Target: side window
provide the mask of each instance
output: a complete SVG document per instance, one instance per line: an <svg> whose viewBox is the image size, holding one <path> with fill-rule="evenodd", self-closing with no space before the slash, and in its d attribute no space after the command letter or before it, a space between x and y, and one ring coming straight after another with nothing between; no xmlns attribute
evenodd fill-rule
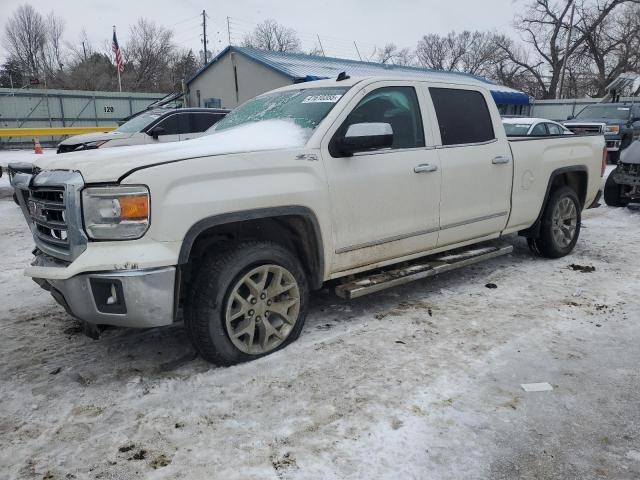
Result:
<svg viewBox="0 0 640 480"><path fill-rule="evenodd" d="M178 115L172 114L160 121L157 126L161 127L165 129L164 135L175 135L179 133Z"/></svg>
<svg viewBox="0 0 640 480"><path fill-rule="evenodd" d="M561 127L555 124L551 123L547 123L546 125L550 135L562 135L563 133Z"/></svg>
<svg viewBox="0 0 640 480"><path fill-rule="evenodd" d="M545 136L547 135L547 131L544 123L538 123L532 130L530 135L533 136Z"/></svg>
<svg viewBox="0 0 640 480"><path fill-rule="evenodd" d="M343 137L351 124L366 123L387 123L391 125L393 133L393 142L392 149L424 147L425 143L423 125L417 96L414 87L382 87L371 92L363 98L348 116L336 133L335 137Z"/></svg>
<svg viewBox="0 0 640 480"><path fill-rule="evenodd" d="M189 113L191 123L190 124L190 133L197 133L205 131L221 119L224 115L220 114L208 113Z"/></svg>
<svg viewBox="0 0 640 480"><path fill-rule="evenodd" d="M485 142L495 139L491 116L483 95L479 91L457 89L439 88L429 88L439 124L439 128L443 145L455 145Z"/></svg>

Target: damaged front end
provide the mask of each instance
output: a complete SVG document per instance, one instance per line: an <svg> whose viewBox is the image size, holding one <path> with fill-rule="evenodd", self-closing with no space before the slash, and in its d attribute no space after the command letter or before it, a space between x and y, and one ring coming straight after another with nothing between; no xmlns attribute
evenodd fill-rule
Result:
<svg viewBox="0 0 640 480"><path fill-rule="evenodd" d="M108 325L143 328L168 325L175 321L176 277L176 266L140 268L136 265L127 264L124 269L117 266L109 269L97 268L93 271L76 271L73 266L90 246L89 238L83 225L82 194L87 188L79 172L58 170L42 171L27 164L10 164L9 169L11 183L36 245L33 262L26 272L40 287L50 292L54 299L70 314L85 323L85 331L93 337L97 331L97 325Z"/></svg>
<svg viewBox="0 0 640 480"><path fill-rule="evenodd" d="M624 151L616 169L611 174L615 183L619 188L619 192L620 198L630 202L636 202L640 201L640 141L636 141Z"/></svg>

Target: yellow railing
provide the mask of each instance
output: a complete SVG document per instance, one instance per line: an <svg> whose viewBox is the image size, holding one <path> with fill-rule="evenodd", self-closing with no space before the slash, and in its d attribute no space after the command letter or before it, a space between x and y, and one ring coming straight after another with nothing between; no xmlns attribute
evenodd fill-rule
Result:
<svg viewBox="0 0 640 480"><path fill-rule="evenodd" d="M86 133L105 132L111 131L118 127L108 126L104 126L102 127L78 127L28 128L0 128L0 137L43 137L50 136L73 135Z"/></svg>

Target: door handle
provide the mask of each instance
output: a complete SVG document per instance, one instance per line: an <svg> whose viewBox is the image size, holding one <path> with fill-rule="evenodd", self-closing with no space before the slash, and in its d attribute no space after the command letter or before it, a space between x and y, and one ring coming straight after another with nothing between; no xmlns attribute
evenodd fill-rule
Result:
<svg viewBox="0 0 640 480"><path fill-rule="evenodd" d="M510 162L510 157L506 156L497 156L493 158L492 163L495 164L506 164Z"/></svg>
<svg viewBox="0 0 640 480"><path fill-rule="evenodd" d="M424 164L420 164L415 167L414 168L414 172L417 173L433 172L437 171L438 167L436 165Z"/></svg>

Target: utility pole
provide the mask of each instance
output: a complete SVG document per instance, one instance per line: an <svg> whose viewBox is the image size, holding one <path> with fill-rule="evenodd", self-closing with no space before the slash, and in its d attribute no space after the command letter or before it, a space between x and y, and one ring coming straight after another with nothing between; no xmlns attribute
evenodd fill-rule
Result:
<svg viewBox="0 0 640 480"><path fill-rule="evenodd" d="M206 66L207 62L207 43L206 22L206 11L204 10L202 11L203 25L202 23L203 29L203 37L204 57L204 63Z"/></svg>
<svg viewBox="0 0 640 480"><path fill-rule="evenodd" d="M228 16L225 18L227 19L227 23L228 39L229 46L231 46L231 38L230 21L230 17Z"/></svg>
<svg viewBox="0 0 640 480"><path fill-rule="evenodd" d="M87 59L87 57L85 43L83 40L82 45L84 57L84 61L88 60Z"/></svg>
<svg viewBox="0 0 640 480"><path fill-rule="evenodd" d="M354 40L354 45L357 53L360 60L361 62L362 60L362 58L360 54L359 50L355 41Z"/></svg>
<svg viewBox="0 0 640 480"><path fill-rule="evenodd" d="M565 75L568 58L568 52L572 33L574 17L575 7L575 1L571 0L572 6L570 17L569 27L565 46L564 55L559 86L559 87L556 93L556 99L560 99L564 85Z"/></svg>
<svg viewBox="0 0 640 480"><path fill-rule="evenodd" d="M326 57L326 55L322 44L318 33L317 36L317 37L321 51L323 56Z"/></svg>

